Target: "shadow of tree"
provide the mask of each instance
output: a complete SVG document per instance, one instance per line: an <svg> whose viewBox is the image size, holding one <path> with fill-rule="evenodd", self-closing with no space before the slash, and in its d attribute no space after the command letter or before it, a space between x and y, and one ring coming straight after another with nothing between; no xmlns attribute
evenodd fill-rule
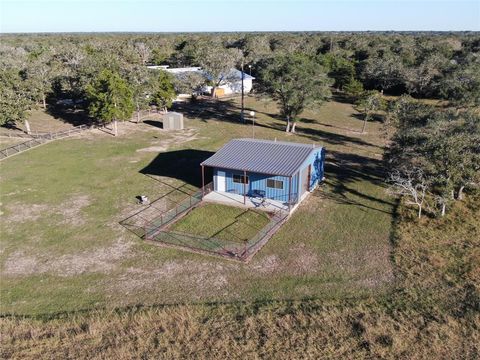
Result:
<svg viewBox="0 0 480 360"><path fill-rule="evenodd" d="M259 114L263 114L273 119L286 123L285 120L286 119L279 114L280 113L275 113L265 112L258 110L254 110Z"/></svg>
<svg viewBox="0 0 480 360"><path fill-rule="evenodd" d="M68 123L74 126L82 125L86 124L89 125L97 122L89 116L87 111L81 108L68 108L56 106L48 106L46 112L55 118L66 123Z"/></svg>
<svg viewBox="0 0 480 360"><path fill-rule="evenodd" d="M375 159L355 154L351 154L332 151L327 154L329 159L325 165L325 171L328 179L324 182L332 188L329 192L321 192L315 193L315 196L331 199L341 204L358 206L390 214L394 211L389 211L369 205L370 202L391 206L393 210L395 204L362 192L349 186L349 184L359 181L369 182L378 185L382 185L385 176L385 172L382 160ZM365 200L365 202L358 200L354 198Z"/></svg>
<svg viewBox="0 0 480 360"><path fill-rule="evenodd" d="M356 101L353 101L352 97L348 96L348 95L336 92L332 95L331 100L335 101L336 102L347 104L352 104Z"/></svg>
<svg viewBox="0 0 480 360"><path fill-rule="evenodd" d="M367 121L370 122L384 123L384 116L379 114L372 114L370 118L371 119ZM364 114L360 113L353 113L355 114L351 114L350 117L360 120L363 122L365 117Z"/></svg>
<svg viewBox="0 0 480 360"><path fill-rule="evenodd" d="M333 128L346 131L358 131L358 133L360 133L360 129L355 129L337 126L335 125L325 123L315 119L303 118L300 119L300 124L304 123L311 124L317 124L326 127Z"/></svg>
<svg viewBox="0 0 480 360"><path fill-rule="evenodd" d="M382 149L382 147L365 141L361 139L345 135L330 132L319 129L310 128L306 127L297 128L297 135L298 135L311 139L309 140L320 141L334 145L345 145L349 143L364 146L369 146Z"/></svg>
<svg viewBox="0 0 480 360"><path fill-rule="evenodd" d="M319 124L319 123L316 119L304 118L300 118L299 121L300 123L309 124Z"/></svg>
<svg viewBox="0 0 480 360"><path fill-rule="evenodd" d="M299 124L316 124L327 127L330 127L342 130L351 131L356 131L356 129L352 129L329 124L322 122L317 119L316 119L301 117L298 121ZM284 118L280 115L277 113L271 113L259 111L258 110L255 112L263 114L272 118L279 121L286 123ZM285 125L282 127L285 128Z"/></svg>
<svg viewBox="0 0 480 360"><path fill-rule="evenodd" d="M296 131L296 135L304 137L316 142L321 142L326 144L337 145L344 145L353 144L363 146L369 146L377 148L382 149L382 147L375 144L372 144L361 139L331 132L325 131L320 129L305 127L297 127ZM256 123L256 126L261 127L282 131L285 131L285 126L275 122L270 123Z"/></svg>
<svg viewBox="0 0 480 360"><path fill-rule="evenodd" d="M358 154L341 152L339 151L331 150L327 152L329 160L332 160L336 167L343 169L338 173L332 169L339 179L350 180L366 180L372 182L376 182L383 183L384 178L386 173L383 160L369 157Z"/></svg>
<svg viewBox="0 0 480 360"><path fill-rule="evenodd" d="M10 123L5 123L1 125L0 124L0 128L11 130L20 131L25 131L20 127L18 127L16 123L12 123L8 122Z"/></svg>
<svg viewBox="0 0 480 360"><path fill-rule="evenodd" d="M240 115L240 108L234 104L234 100L199 99L193 102L182 102L174 103L171 110L183 113L185 117L197 118L205 122L212 120L240 123L241 122Z"/></svg>

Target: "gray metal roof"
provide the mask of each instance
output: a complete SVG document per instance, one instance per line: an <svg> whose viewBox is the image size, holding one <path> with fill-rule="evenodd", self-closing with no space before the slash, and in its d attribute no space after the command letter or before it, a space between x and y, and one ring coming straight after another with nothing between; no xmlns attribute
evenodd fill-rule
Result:
<svg viewBox="0 0 480 360"><path fill-rule="evenodd" d="M212 167L222 168L267 174L285 176L291 176L295 174L301 165L312 152L322 147L307 144L251 139L233 139L225 145L212 156L203 162L201 165Z"/></svg>
<svg viewBox="0 0 480 360"><path fill-rule="evenodd" d="M167 65L148 65L147 68L151 69L156 70L160 69L171 73L175 75L180 75L191 72L197 72L201 74L207 78L207 79L212 80L212 77L206 72L199 67L168 68L170 67ZM223 81L228 82L237 81L241 81L242 75L242 71L235 68L231 68L231 69L224 73L219 76ZM244 80L254 79L256 78L244 72L243 74Z"/></svg>

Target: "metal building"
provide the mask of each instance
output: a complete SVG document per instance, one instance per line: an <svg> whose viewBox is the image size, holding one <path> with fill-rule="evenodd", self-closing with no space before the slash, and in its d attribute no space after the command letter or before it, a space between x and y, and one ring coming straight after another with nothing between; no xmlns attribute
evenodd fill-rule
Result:
<svg viewBox="0 0 480 360"><path fill-rule="evenodd" d="M210 198L220 195L234 199L238 195L243 198L243 204L248 206L247 200L252 203L252 199L268 199L269 203L276 202L281 207L290 209L298 203L323 180L324 174L325 151L323 147L313 145L289 142L283 142L253 139L233 139L212 156L202 163L202 173L205 166L213 168L214 176L213 190L214 194L209 194Z"/></svg>
<svg viewBox="0 0 480 360"><path fill-rule="evenodd" d="M162 118L163 120L163 129L166 130L180 130L184 129L184 125L183 114L175 112L169 112L165 114L164 114Z"/></svg>

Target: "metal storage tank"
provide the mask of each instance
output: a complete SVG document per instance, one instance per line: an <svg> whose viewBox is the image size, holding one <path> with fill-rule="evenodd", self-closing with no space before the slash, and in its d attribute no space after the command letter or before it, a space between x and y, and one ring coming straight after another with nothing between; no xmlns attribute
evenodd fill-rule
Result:
<svg viewBox="0 0 480 360"><path fill-rule="evenodd" d="M164 115L163 116L163 129L166 130L180 130L184 129L184 127L183 114L175 112L169 112Z"/></svg>

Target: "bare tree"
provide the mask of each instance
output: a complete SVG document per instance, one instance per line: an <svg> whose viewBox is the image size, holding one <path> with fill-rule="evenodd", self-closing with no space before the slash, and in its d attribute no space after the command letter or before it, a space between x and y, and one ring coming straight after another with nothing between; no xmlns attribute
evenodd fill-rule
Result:
<svg viewBox="0 0 480 360"><path fill-rule="evenodd" d="M413 168L412 170L400 171L396 170L391 173L387 181L390 185L388 191L391 195L407 197L406 203L409 205L416 205L418 208L418 218L421 218L423 205L428 188L428 182L422 170L418 168Z"/></svg>
<svg viewBox="0 0 480 360"><path fill-rule="evenodd" d="M138 42L134 44L135 49L140 59L142 65L144 65L150 60L151 54L151 50L148 45L143 42Z"/></svg>
<svg viewBox="0 0 480 360"><path fill-rule="evenodd" d="M443 194L436 195L434 199L437 206L441 208L440 213L442 217L445 216L446 212L446 208L450 201L451 203L452 199L452 196L448 194L442 193Z"/></svg>

